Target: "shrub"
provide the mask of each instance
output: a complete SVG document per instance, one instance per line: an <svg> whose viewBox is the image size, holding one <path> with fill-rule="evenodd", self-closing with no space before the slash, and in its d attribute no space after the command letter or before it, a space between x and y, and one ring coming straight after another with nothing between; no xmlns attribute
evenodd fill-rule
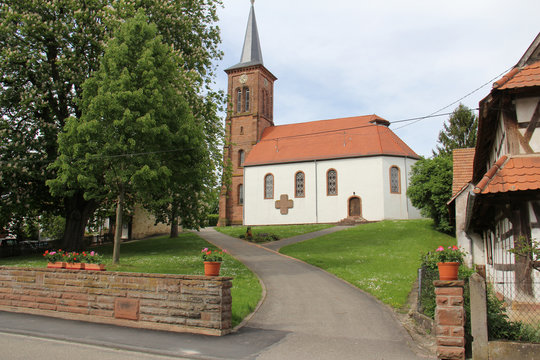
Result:
<svg viewBox="0 0 540 360"><path fill-rule="evenodd" d="M207 218L207 226L217 226L217 225L219 218L219 214L209 214Z"/></svg>

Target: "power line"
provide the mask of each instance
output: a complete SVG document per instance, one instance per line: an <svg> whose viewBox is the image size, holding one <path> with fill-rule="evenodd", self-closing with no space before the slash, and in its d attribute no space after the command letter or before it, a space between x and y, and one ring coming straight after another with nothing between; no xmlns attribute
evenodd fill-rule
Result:
<svg viewBox="0 0 540 360"><path fill-rule="evenodd" d="M490 84L501 77L513 68L512 66L501 73L480 86L472 91L463 96L457 100L438 110L425 117L420 118L413 122L402 126L395 129L393 130L398 130L403 128L414 124L426 118L429 118L455 104L460 102L464 99L475 93L486 86Z"/></svg>

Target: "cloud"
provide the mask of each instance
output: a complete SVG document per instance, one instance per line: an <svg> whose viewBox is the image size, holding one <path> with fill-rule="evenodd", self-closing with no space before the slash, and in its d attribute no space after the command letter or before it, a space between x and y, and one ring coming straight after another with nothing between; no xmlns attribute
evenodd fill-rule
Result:
<svg viewBox="0 0 540 360"><path fill-rule="evenodd" d="M517 63L538 32L537 15L540 11L540 3L536 0L521 0L518 5L499 0L409 1L388 1L365 2L349 0L322 1L318 0L256 0L255 9L265 65L278 79L275 90L274 120L277 125L282 124L376 113L390 121L427 115L455 101ZM227 78L222 70L239 62L250 4L248 0L225 0L224 8L219 12L225 58L218 64L219 75L216 86L226 90ZM419 154L429 156L436 143L438 133L447 117L424 120L395 132ZM491 87L487 86L461 102L476 109L479 100L488 94ZM451 112L457 105L443 112Z"/></svg>

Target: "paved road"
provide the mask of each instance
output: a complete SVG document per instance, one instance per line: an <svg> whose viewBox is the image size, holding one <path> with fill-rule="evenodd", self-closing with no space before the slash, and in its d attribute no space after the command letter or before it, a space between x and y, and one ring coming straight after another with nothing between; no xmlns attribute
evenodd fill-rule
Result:
<svg viewBox="0 0 540 360"><path fill-rule="evenodd" d="M258 310L243 328L235 333L222 337L215 337L126 328L103 324L88 323L31 315L0 312L0 359L61 359L54 355L59 354L67 359L67 354L77 354L77 359L146 360L178 358L185 359L254 359L262 360L285 359L341 359L398 360L426 359L412 351L415 347L411 339L389 309L370 296L329 274L315 267L279 254L273 250L224 235L210 229L204 229L198 234L220 247L225 248L254 271L265 284L266 297ZM284 244L303 240L342 229L333 228L285 240L267 246L275 249Z"/></svg>
<svg viewBox="0 0 540 360"><path fill-rule="evenodd" d="M403 360L420 358L412 349L412 340L390 310L375 299L354 287L317 268L297 260L279 254L274 251L223 235L212 229L204 229L199 234L208 241L227 250L246 265L260 277L266 288L266 297L262 305L247 324L248 328L287 333L279 343L262 350L257 359L366 359ZM316 236L341 229L339 227L320 231L311 236Z"/></svg>

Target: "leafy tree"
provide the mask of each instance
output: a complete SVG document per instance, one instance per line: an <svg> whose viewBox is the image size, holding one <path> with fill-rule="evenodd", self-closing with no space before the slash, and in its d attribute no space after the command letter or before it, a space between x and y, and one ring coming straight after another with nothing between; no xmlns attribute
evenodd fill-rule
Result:
<svg viewBox="0 0 540 360"><path fill-rule="evenodd" d="M439 156L432 159L427 159L423 158L414 164L411 171L411 181L407 193L413 205L421 210L422 215L433 219L437 230L448 233L452 233L452 226L449 222L447 204L452 195L452 180L453 175L452 160L449 156Z"/></svg>
<svg viewBox="0 0 540 360"><path fill-rule="evenodd" d="M205 171L207 153L205 145L202 125L196 122L182 93L184 82L178 58L157 34L157 26L147 23L147 18L140 10L133 19L129 19L120 26L113 39L108 42L99 70L83 84L82 115L80 119L71 117L65 126L66 132L59 136L59 156L54 165L58 173L57 179L48 181L54 192L69 191L69 188L82 188L86 199L116 199L116 229L113 254L113 263L119 262L123 213L126 196L130 194L133 199L159 198L164 202L170 200L162 195L171 187L175 189L186 183L189 191L200 181L198 170Z"/></svg>
<svg viewBox="0 0 540 360"><path fill-rule="evenodd" d="M45 182L56 177L56 168L48 166L56 160L58 150L57 139L69 117L80 118L82 112L78 100L82 93L82 84L97 69L104 50L104 44L118 25L134 15L141 8L156 26L164 42L174 47L174 51L180 59L180 68L185 75L183 92L195 116L204 128L206 145L211 156L212 166L220 161L221 122L217 114L224 96L209 89L214 77L213 61L221 58L219 28L214 24L217 20L216 9L221 0L175 0L166 2L159 0L87 0L83 2L75 0L44 1L32 0L5 0L0 5L0 138L0 198L2 202L0 209L0 227L13 223L14 219L25 217L32 210L39 213L63 214L66 219L63 248L80 248L86 222L99 205L99 198L85 198L83 189L73 188L54 197L49 194Z"/></svg>
<svg viewBox="0 0 540 360"><path fill-rule="evenodd" d="M476 143L478 122L478 118L471 109L461 103L453 112L449 118L447 123L443 123L443 130L439 131L438 142L442 146L436 145L437 150L433 152L434 156L445 155L451 155L454 149L463 148L475 147Z"/></svg>

